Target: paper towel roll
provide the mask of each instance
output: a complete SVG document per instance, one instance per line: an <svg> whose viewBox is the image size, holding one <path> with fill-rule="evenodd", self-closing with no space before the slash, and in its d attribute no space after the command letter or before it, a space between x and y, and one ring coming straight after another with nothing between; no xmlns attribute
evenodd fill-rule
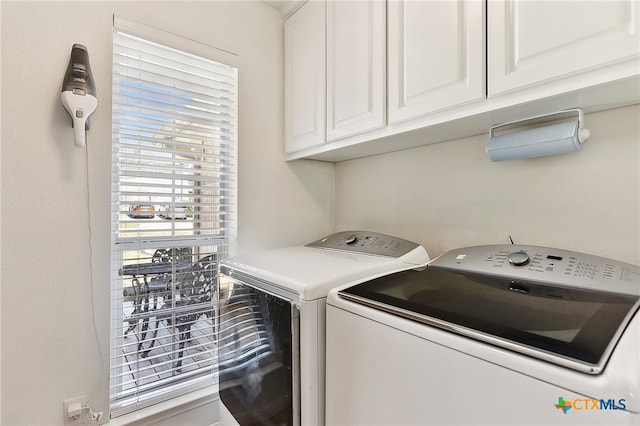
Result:
<svg viewBox="0 0 640 426"><path fill-rule="evenodd" d="M582 145L579 139L579 121L569 121L562 123L525 130L497 136L491 136L488 142L487 151L490 161L495 162L523 158L546 156L578 151L582 149Z"/></svg>

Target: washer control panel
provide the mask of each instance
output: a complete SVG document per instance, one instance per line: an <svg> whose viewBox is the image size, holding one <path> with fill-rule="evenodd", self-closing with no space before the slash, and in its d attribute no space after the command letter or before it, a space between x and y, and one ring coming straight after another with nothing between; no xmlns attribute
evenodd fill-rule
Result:
<svg viewBox="0 0 640 426"><path fill-rule="evenodd" d="M398 258L409 252L419 246L419 244L400 238L384 234L365 231L346 231L336 233L306 245L308 247L354 253Z"/></svg>
<svg viewBox="0 0 640 426"><path fill-rule="evenodd" d="M599 290L619 292L640 295L640 267L606 258L566 250L535 246L515 245L488 245L463 248L452 250L433 260L428 266L506 277L549 283L557 285L577 286Z"/></svg>

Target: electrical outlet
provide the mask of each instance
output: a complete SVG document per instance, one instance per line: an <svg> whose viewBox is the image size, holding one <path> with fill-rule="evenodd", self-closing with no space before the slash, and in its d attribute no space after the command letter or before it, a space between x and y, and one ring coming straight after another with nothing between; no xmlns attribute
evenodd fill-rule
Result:
<svg viewBox="0 0 640 426"><path fill-rule="evenodd" d="M85 404L85 396L81 396L66 400L63 403L63 410L64 426L73 426L86 424L85 423L86 418L82 409Z"/></svg>

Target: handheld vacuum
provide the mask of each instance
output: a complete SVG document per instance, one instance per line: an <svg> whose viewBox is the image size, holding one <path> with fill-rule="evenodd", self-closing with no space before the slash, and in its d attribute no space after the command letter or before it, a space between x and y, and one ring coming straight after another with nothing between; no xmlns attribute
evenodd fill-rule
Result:
<svg viewBox="0 0 640 426"><path fill-rule="evenodd" d="M63 80L61 98L62 103L71 116L74 133L75 145L83 148L86 144L86 132L89 128L89 117L95 110L97 106L97 102L95 85L89 62L89 58L87 48L80 44L73 44L70 60Z"/></svg>

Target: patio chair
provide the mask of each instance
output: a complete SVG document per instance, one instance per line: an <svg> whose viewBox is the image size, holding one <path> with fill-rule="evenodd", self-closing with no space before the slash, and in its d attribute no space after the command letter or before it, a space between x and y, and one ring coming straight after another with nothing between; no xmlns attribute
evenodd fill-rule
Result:
<svg viewBox="0 0 640 426"><path fill-rule="evenodd" d="M213 314L212 298L217 289L218 277L217 255L209 255L200 259L189 268L178 274L178 279L174 284L174 288L163 299L160 311L156 318L156 326L152 333L150 345L140 355L145 358L153 348L157 339L160 322L165 321L168 327L175 327L178 331L179 352L175 365L176 370L181 371L184 349L187 342L191 340L191 328L201 316L209 317Z"/></svg>

